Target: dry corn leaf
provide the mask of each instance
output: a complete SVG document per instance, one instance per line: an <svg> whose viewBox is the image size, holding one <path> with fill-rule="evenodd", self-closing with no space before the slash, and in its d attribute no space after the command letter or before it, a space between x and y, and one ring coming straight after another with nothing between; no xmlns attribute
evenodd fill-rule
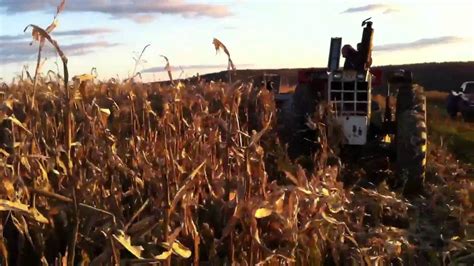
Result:
<svg viewBox="0 0 474 266"><path fill-rule="evenodd" d="M164 260L168 259L168 257L173 253L171 252L173 251L169 250L167 251L166 251L162 253L161 254L154 257L155 259L160 260Z"/></svg>
<svg viewBox="0 0 474 266"><path fill-rule="evenodd" d="M331 195L330 194L328 189L324 188L322 188L321 191L322 195L327 196Z"/></svg>
<svg viewBox="0 0 474 266"><path fill-rule="evenodd" d="M122 231L120 231L118 235L114 234L113 235L114 239L115 239L126 249L137 258L142 259L141 255L143 250L143 247L141 246L134 246L131 244L131 240L130 236L128 236Z"/></svg>
<svg viewBox="0 0 474 266"><path fill-rule="evenodd" d="M60 158L58 155L56 158L56 163L58 167L62 170L63 174L67 174L67 168L66 166Z"/></svg>
<svg viewBox="0 0 474 266"><path fill-rule="evenodd" d="M336 219L329 216L323 211L322 213L321 211L321 214L324 220L325 220L330 223L335 224L345 224L342 222L340 222L336 220Z"/></svg>
<svg viewBox="0 0 474 266"><path fill-rule="evenodd" d="M81 90L75 90L74 93L73 97L74 101L78 101L82 100L82 95L80 91Z"/></svg>
<svg viewBox="0 0 474 266"><path fill-rule="evenodd" d="M33 24L29 24L29 25L25 27L24 31L26 31L29 27L33 28L32 33L34 39L40 41L41 41L42 44L46 38L52 45L53 45L61 59L64 63L67 63L67 58L63 52L59 47L56 41L52 39L48 32L45 31L45 30L38 26Z"/></svg>
<svg viewBox="0 0 474 266"><path fill-rule="evenodd" d="M83 74L81 75L77 75L72 78L73 81L76 81L80 83L87 81L93 81L95 78L95 76L90 74Z"/></svg>
<svg viewBox="0 0 474 266"><path fill-rule="evenodd" d="M37 28L33 28L32 32L32 36L33 40L43 43L41 42L44 42L44 38L43 40L41 33ZM32 43L29 44L32 45Z"/></svg>
<svg viewBox="0 0 474 266"><path fill-rule="evenodd" d="M7 246L4 242L3 237L0 237L0 254L2 258L2 260L1 262L6 265L8 265L9 257Z"/></svg>
<svg viewBox="0 0 474 266"><path fill-rule="evenodd" d="M32 218L38 222L46 224L49 224L49 220L43 215L35 208L31 208L29 209L29 213L32 217Z"/></svg>
<svg viewBox="0 0 474 266"><path fill-rule="evenodd" d="M165 71L167 71L170 82L173 84L173 79L172 75L171 68L169 61L167 57L163 55L159 55L164 58L166 62L166 64L164 68Z"/></svg>
<svg viewBox="0 0 474 266"><path fill-rule="evenodd" d="M5 105L6 106L12 111L13 111L13 108L15 100L11 97L10 97L3 102Z"/></svg>
<svg viewBox="0 0 474 266"><path fill-rule="evenodd" d="M343 201L337 194L333 194L333 195L327 198L326 199L326 204L328 208L329 211L334 214L344 210L344 206Z"/></svg>
<svg viewBox="0 0 474 266"><path fill-rule="evenodd" d="M263 129L256 134L253 135L251 139L250 143L248 147L250 147L254 145L259 142L262 137L268 130L270 125L270 120L264 127ZM271 121L272 114L270 114L270 119Z"/></svg>
<svg viewBox="0 0 474 266"><path fill-rule="evenodd" d="M0 167L3 167L10 170L14 170L14 168L12 164L8 164L7 162L2 159L0 159Z"/></svg>
<svg viewBox="0 0 474 266"><path fill-rule="evenodd" d="M46 170L42 163L39 160L38 163L41 173L41 176L43 180L48 180L48 175Z"/></svg>
<svg viewBox="0 0 474 266"><path fill-rule="evenodd" d="M15 202L7 200L1 199L0 200L0 211L8 211L19 212L25 214L26 214L38 222L46 224L50 223L49 222L47 218L43 215L35 208L29 206L20 202Z"/></svg>
<svg viewBox="0 0 474 266"><path fill-rule="evenodd" d="M11 121L11 122L25 131L29 134L31 134L31 131L28 130L25 125L13 116L9 116L11 117L7 117L6 119Z"/></svg>
<svg viewBox="0 0 474 266"><path fill-rule="evenodd" d="M192 254L191 250L190 250L177 240L176 239L177 236L181 230L179 227L170 237L173 242L171 245L171 249L168 242L165 242L161 244L163 247L167 249L167 251L166 251L161 254L157 256L154 257L157 259L165 259L172 253L184 258L189 258Z"/></svg>
<svg viewBox="0 0 474 266"><path fill-rule="evenodd" d="M57 27L59 23L57 19L54 19L52 23L44 30L49 33L50 33Z"/></svg>
<svg viewBox="0 0 474 266"><path fill-rule="evenodd" d="M0 193L7 196L7 197L12 198L14 197L15 193L14 185L13 184L8 178L4 178L0 183Z"/></svg>
<svg viewBox="0 0 474 266"><path fill-rule="evenodd" d="M171 210L173 210L176 206L176 205L180 199L181 200L185 193L187 189L188 189L192 186L194 178L199 172L204 165L205 165L206 161L204 161L190 174L186 180L184 185L178 190L174 198L173 199L171 206Z"/></svg>
<svg viewBox="0 0 474 266"><path fill-rule="evenodd" d="M296 178L297 177L290 172L288 171L282 171L284 172L286 177L291 181L292 181L294 185L299 185L298 179Z"/></svg>
<svg viewBox="0 0 474 266"><path fill-rule="evenodd" d="M185 88L185 84L179 81L177 85L176 86L177 89L181 89Z"/></svg>
<svg viewBox="0 0 474 266"><path fill-rule="evenodd" d="M302 192L307 195L311 195L312 193L311 191L300 187L296 187L296 190Z"/></svg>
<svg viewBox="0 0 474 266"><path fill-rule="evenodd" d="M111 111L107 108L100 108L100 118L102 125L106 126L107 125L107 121L111 113Z"/></svg>
<svg viewBox="0 0 474 266"><path fill-rule="evenodd" d="M0 199L0 211L14 211L28 213L29 211L29 206L20 202L14 202L2 199Z"/></svg>
<svg viewBox="0 0 474 266"><path fill-rule="evenodd" d="M59 14L59 13L63 11L65 6L65 0L61 0L60 4L57 7L56 13L52 22L45 30L46 33L51 33L59 24L57 18ZM42 33L40 30L34 27L32 33L32 35L33 39L40 42L42 46L46 37Z"/></svg>
<svg viewBox="0 0 474 266"><path fill-rule="evenodd" d="M384 247L387 253L391 256L398 256L401 254L402 250L402 243L396 240L386 240L385 243Z"/></svg>
<svg viewBox="0 0 474 266"><path fill-rule="evenodd" d="M27 157L26 156L22 156L20 160L21 165L22 165L27 169L25 170L31 171L31 166Z"/></svg>
<svg viewBox="0 0 474 266"><path fill-rule="evenodd" d="M265 208L260 208L255 211L255 218L260 219L258 218L263 218L267 217L271 215L273 211L271 209Z"/></svg>
<svg viewBox="0 0 474 266"><path fill-rule="evenodd" d="M175 159L174 161L173 161L178 170L181 174L183 174L187 172L186 169L185 169L180 165L179 164Z"/></svg>
<svg viewBox="0 0 474 266"><path fill-rule="evenodd" d="M55 19L58 15L60 13L64 10L65 6L65 4L66 0L61 0L60 4L57 7L57 9L55 17Z"/></svg>
<svg viewBox="0 0 474 266"><path fill-rule="evenodd" d="M186 247L178 241L176 240L172 245L172 250L178 255L184 258L189 258L192 254L192 252Z"/></svg>
<svg viewBox="0 0 474 266"><path fill-rule="evenodd" d="M5 150L0 148L0 152L3 156L7 157L11 155L6 151Z"/></svg>
<svg viewBox="0 0 474 266"><path fill-rule="evenodd" d="M284 208L284 204L285 194L283 194L278 198L279 199L275 201L275 212L279 214L283 213Z"/></svg>
<svg viewBox="0 0 474 266"><path fill-rule="evenodd" d="M213 44L215 48L216 52L216 53L221 49L225 52L228 57L228 70L236 70L235 66L232 61L230 55L229 51L225 45L219 40L215 38L213 40Z"/></svg>
<svg viewBox="0 0 474 266"><path fill-rule="evenodd" d="M215 48L216 52L216 53L221 49L225 52L227 56L230 56L230 54L228 50L224 44L219 40L216 38L213 39L213 44Z"/></svg>

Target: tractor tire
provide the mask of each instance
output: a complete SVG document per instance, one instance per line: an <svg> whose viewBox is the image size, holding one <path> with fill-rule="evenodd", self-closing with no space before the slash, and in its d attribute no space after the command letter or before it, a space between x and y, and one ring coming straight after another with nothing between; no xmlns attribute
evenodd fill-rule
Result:
<svg viewBox="0 0 474 266"><path fill-rule="evenodd" d="M296 89L290 100L280 105L278 119L278 128L280 139L283 143L288 145L288 154L291 159L294 160L301 156L308 156L314 153L317 148L315 144L316 138L316 132L308 127L306 124L308 116L312 116L319 101L319 97L309 85L305 84L299 84Z"/></svg>
<svg viewBox="0 0 474 266"><path fill-rule="evenodd" d="M462 115L464 122L470 123L474 122L474 112L470 111L472 112L465 111L461 113L463 114Z"/></svg>
<svg viewBox="0 0 474 266"><path fill-rule="evenodd" d="M287 144L290 140L294 131L294 117L292 108L293 104L292 105L293 99L293 93L286 95L285 99L281 99L277 100L276 104L277 112L276 117L277 115L277 130L280 141L284 144Z"/></svg>
<svg viewBox="0 0 474 266"><path fill-rule="evenodd" d="M400 87L397 97L397 113L402 113L407 110L414 110L425 117L425 123L426 121L426 97L424 94L424 88L418 85L407 84Z"/></svg>
<svg viewBox="0 0 474 266"><path fill-rule="evenodd" d="M404 190L403 192L406 196L418 194L422 191L425 177L426 166L427 146L426 106L426 99L423 93L423 88L416 85L407 84L400 87L397 98L396 123L396 133L395 140L397 159L396 169L399 180L403 186Z"/></svg>

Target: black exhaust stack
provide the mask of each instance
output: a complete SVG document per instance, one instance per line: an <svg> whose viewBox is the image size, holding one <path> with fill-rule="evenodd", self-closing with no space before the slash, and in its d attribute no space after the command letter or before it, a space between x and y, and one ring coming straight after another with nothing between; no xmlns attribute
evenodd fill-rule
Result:
<svg viewBox="0 0 474 266"><path fill-rule="evenodd" d="M360 53L361 59L360 65L356 68L359 70L366 70L370 67L371 63L371 54L373 46L373 33L372 22L368 20L372 19L370 17L362 22L362 26L366 26L363 30L362 39L360 45L360 47L357 47L358 52Z"/></svg>

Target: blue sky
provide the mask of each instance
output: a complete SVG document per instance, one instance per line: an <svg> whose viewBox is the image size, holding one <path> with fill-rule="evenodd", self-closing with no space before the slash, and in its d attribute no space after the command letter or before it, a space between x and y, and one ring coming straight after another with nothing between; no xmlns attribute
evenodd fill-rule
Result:
<svg viewBox="0 0 474 266"><path fill-rule="evenodd" d="M211 42L214 37L220 39L229 49L237 68L317 67L326 65L330 37L343 37L343 43L357 44L361 36L360 22L367 17L373 17L375 31L374 40L375 50L373 56L374 65L452 61L474 61L474 0L433 1L423 0L379 2L359 0L347 1L329 0L293 1L269 0L236 0L206 1L182 0L67 0L64 12L59 15L59 26L51 34L64 49L69 59L70 72L74 75L90 72L92 67L97 67L100 78L106 79L112 77L126 78L134 68L133 58L146 44L151 44L144 54L145 63L140 64L138 70L144 72L145 80L157 80L167 78L162 70L165 64L161 54L166 55L170 60L175 76L179 76L182 68L185 76L226 69L227 60L223 53L216 54ZM19 73L24 65L28 65L30 72L34 72L37 45L29 46L31 39L29 33L23 33L24 27L30 23L45 27L50 24L60 0L0 0L0 77L7 81ZM42 68L44 74L50 69L56 70L55 62L60 60L51 52L46 52L47 59Z"/></svg>

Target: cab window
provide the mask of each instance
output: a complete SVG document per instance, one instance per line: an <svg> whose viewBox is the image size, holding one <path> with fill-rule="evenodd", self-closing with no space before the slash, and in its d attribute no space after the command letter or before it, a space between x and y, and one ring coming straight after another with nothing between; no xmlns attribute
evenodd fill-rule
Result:
<svg viewBox="0 0 474 266"><path fill-rule="evenodd" d="M465 88L464 93L470 94L474 94L474 83L467 83Z"/></svg>

